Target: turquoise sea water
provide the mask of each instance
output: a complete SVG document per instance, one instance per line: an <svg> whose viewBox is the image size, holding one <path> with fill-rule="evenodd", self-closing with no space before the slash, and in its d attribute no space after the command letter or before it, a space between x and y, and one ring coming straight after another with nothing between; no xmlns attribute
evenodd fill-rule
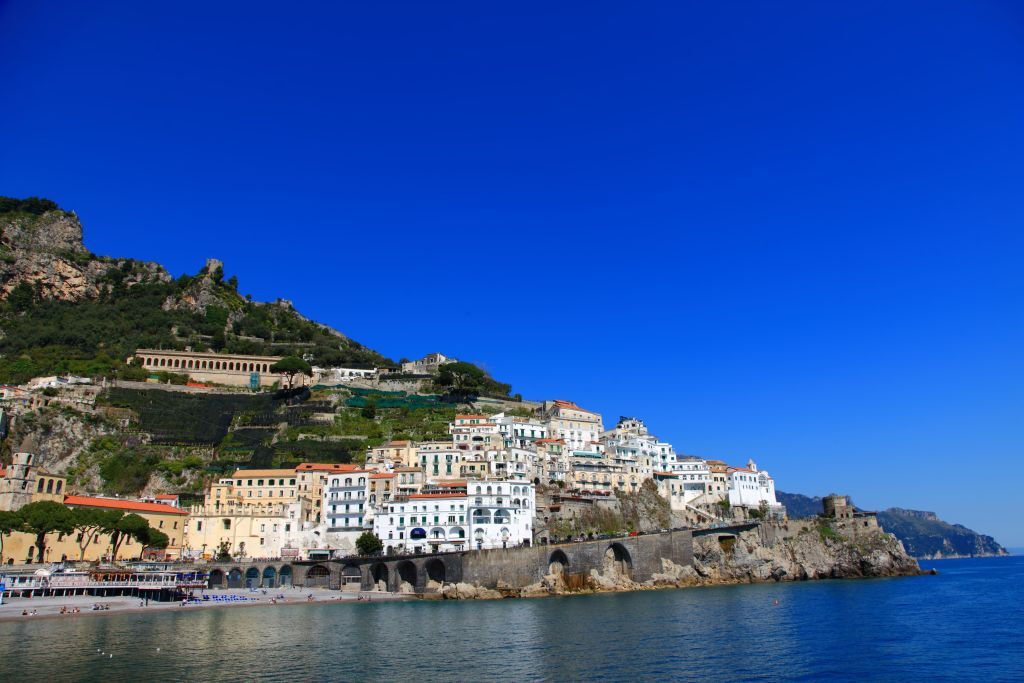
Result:
<svg viewBox="0 0 1024 683"><path fill-rule="evenodd" d="M693 680L1024 680L1024 557L924 562L922 566L938 568L940 575L895 579L847 580L688 589L530 600L303 605L119 615L70 620L0 622L0 680L45 680L385 680L664 679ZM98 657L96 648L115 654L113 659Z"/></svg>

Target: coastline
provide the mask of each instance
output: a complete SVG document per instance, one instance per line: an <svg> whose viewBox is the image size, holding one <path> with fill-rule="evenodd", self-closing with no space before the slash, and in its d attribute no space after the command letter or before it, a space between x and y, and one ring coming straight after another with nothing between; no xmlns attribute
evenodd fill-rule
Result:
<svg viewBox="0 0 1024 683"><path fill-rule="evenodd" d="M352 593L319 589L281 589L258 595L240 589L207 591L208 595L230 596L235 595L251 599L246 601L226 602L203 601L182 606L180 602L159 602L151 601L149 605L140 606L138 597L120 596L101 598L91 596L77 596L34 598L7 598L0 607L0 622L64 619L173 611L180 612L202 609L246 607L274 607L287 605L380 602L406 601L416 599L416 595L373 592ZM59 613L62 607L81 609L78 613ZM110 605L110 609L94 610L90 607L94 604ZM22 610L37 611L34 615L23 615ZM275 599L280 594L286 595L283 599Z"/></svg>

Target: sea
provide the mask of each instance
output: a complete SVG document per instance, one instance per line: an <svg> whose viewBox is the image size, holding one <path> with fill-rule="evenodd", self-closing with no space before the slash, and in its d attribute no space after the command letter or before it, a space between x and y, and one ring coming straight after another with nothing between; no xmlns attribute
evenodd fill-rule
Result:
<svg viewBox="0 0 1024 683"><path fill-rule="evenodd" d="M318 604L176 611L0 623L0 681L198 681L202 680L339 681L363 680L478 681L560 680L861 681L949 680L1024 681L1024 557L922 561L922 567L938 569L936 576L727 586L536 599L431 602Z"/></svg>

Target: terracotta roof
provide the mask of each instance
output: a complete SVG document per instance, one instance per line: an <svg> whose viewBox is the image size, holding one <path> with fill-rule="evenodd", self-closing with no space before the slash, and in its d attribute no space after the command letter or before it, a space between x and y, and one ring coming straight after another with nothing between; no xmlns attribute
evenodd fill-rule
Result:
<svg viewBox="0 0 1024 683"><path fill-rule="evenodd" d="M352 464L326 463L301 463L296 468L297 471L354 471L358 469L360 465Z"/></svg>
<svg viewBox="0 0 1024 683"><path fill-rule="evenodd" d="M389 447L408 446L411 442L408 440L397 440L393 441L390 441L383 446L385 447Z"/></svg>
<svg viewBox="0 0 1024 683"><path fill-rule="evenodd" d="M179 496L175 494L158 494L153 497L159 500L178 500Z"/></svg>
<svg viewBox="0 0 1024 683"><path fill-rule="evenodd" d="M73 506L98 507L112 509L119 509L135 511L182 515L187 515L188 511L169 505L157 503L146 503L128 500L69 495L64 497L64 504Z"/></svg>
<svg viewBox="0 0 1024 683"><path fill-rule="evenodd" d="M375 473L370 476L371 479L377 479L392 478L398 475L394 473L383 472L381 473Z"/></svg>
<svg viewBox="0 0 1024 683"><path fill-rule="evenodd" d="M255 477L268 477L291 476L295 475L296 470L292 469L260 469L256 470L237 470L232 476L232 478Z"/></svg>
<svg viewBox="0 0 1024 683"><path fill-rule="evenodd" d="M466 497L466 493L428 493L424 494L412 494L407 497L413 499L447 498L458 497Z"/></svg>
<svg viewBox="0 0 1024 683"><path fill-rule="evenodd" d="M555 400L554 403L558 407L596 415L597 413L582 408L573 402L564 400Z"/></svg>
<svg viewBox="0 0 1024 683"><path fill-rule="evenodd" d="M0 477L2 477L6 476L6 469L0 469Z"/></svg>

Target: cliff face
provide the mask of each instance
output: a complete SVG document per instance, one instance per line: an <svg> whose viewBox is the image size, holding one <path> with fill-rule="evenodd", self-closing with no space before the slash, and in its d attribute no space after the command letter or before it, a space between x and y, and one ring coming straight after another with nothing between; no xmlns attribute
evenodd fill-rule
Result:
<svg viewBox="0 0 1024 683"><path fill-rule="evenodd" d="M980 534L959 524L951 524L942 520L933 512L891 508L878 513L879 522L886 529L901 538L910 553L916 557L930 559L937 559L947 557L970 557L1004 555L1008 552L990 536Z"/></svg>
<svg viewBox="0 0 1024 683"><path fill-rule="evenodd" d="M108 274L113 268L119 272L122 284L127 287L144 282L170 282L170 276L159 264L125 259L113 259L94 257L84 246L82 240L82 226L75 214L53 209L40 215L25 213L0 214L0 299L6 300L22 282L44 299L73 302L98 298L108 285Z"/></svg>
<svg viewBox="0 0 1024 683"><path fill-rule="evenodd" d="M895 535L903 544L909 554L920 559L937 559L945 557L993 556L1007 554L1006 550L990 536L978 533L961 525L948 523L940 519L935 512L892 508L877 513L878 520L883 529ZM785 505L790 518L814 518L822 511L822 498L777 491L778 501Z"/></svg>
<svg viewBox="0 0 1024 683"><path fill-rule="evenodd" d="M920 568L895 537L880 531L852 540L830 530L824 532L814 524L802 525L790 523L783 526L768 527L744 532L732 543L721 543L715 535L698 537L694 541L694 569L701 582L719 583L836 578L853 578L910 575L918 573Z"/></svg>

